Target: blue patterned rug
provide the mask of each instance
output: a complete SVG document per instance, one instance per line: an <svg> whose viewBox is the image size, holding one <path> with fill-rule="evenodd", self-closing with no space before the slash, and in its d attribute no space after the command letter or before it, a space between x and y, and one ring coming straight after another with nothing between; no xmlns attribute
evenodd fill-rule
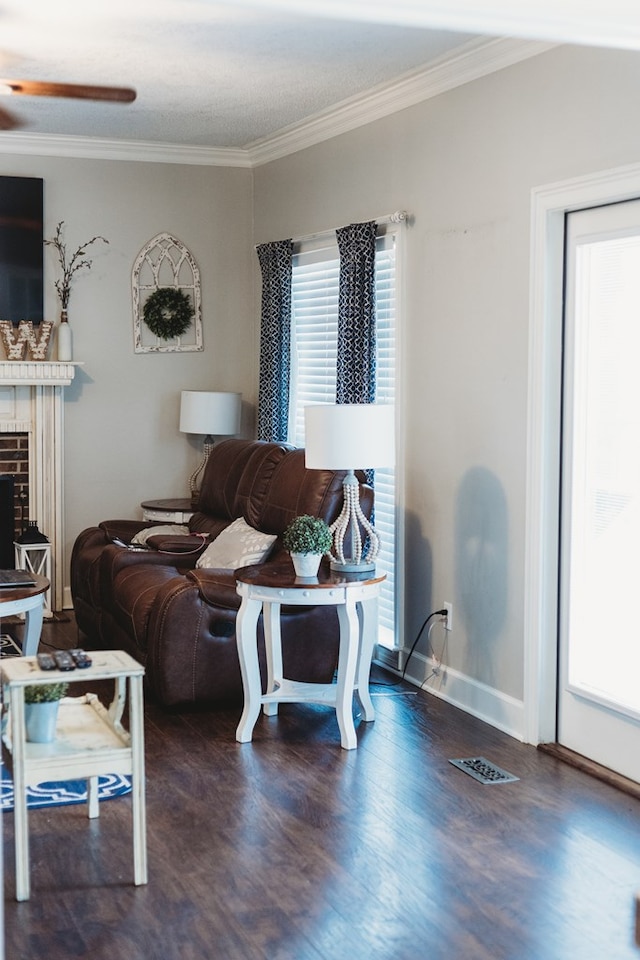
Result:
<svg viewBox="0 0 640 960"><path fill-rule="evenodd" d="M5 630L5 631L0 634L0 656L20 656L22 651L19 643L14 636Z"/></svg>
<svg viewBox="0 0 640 960"><path fill-rule="evenodd" d="M48 782L27 788L27 805L28 809L86 803L87 797L86 780L74 780L63 782ZM131 792L131 777L116 775L99 776L98 793L100 801L122 796ZM0 811L5 812L13 810L14 800L13 782L7 769L3 766L1 771L0 792Z"/></svg>

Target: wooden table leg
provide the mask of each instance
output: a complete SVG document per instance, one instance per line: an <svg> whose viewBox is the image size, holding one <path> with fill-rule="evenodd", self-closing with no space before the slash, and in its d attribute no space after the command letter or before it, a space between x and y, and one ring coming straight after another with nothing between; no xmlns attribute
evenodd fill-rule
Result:
<svg viewBox="0 0 640 960"><path fill-rule="evenodd" d="M262 605L261 601L243 596L236 622L236 633L244 696L244 709L236 731L236 741L241 742L251 742L252 732L259 715L262 695L257 646L257 623Z"/></svg>
<svg viewBox="0 0 640 960"><path fill-rule="evenodd" d="M99 778L96 776L87 779L87 816L91 819L99 817Z"/></svg>
<svg viewBox="0 0 640 960"><path fill-rule="evenodd" d="M340 629L340 639L336 697L336 713L341 736L341 746L345 749L357 749L357 740L353 718L353 696L359 647L359 622L356 601L348 597L346 603L337 607Z"/></svg>
<svg viewBox="0 0 640 960"><path fill-rule="evenodd" d="M43 620L44 602L44 596L40 595L36 599L37 602L31 607L25 611L25 620L23 636L23 647L22 652L23 656L33 656L37 654L38 647L40 639Z"/></svg>
<svg viewBox="0 0 640 960"><path fill-rule="evenodd" d="M10 719L13 762L12 766L14 789L14 815L16 878L16 901L27 901L30 895L28 817L25 774L25 741L26 735L24 713L24 688L18 687L13 689L10 701Z"/></svg>
<svg viewBox="0 0 640 960"><path fill-rule="evenodd" d="M280 603L263 602L263 615L267 668L267 682L266 693L274 693L282 682L283 676L282 653L280 621ZM270 702L263 705L263 714L271 717L278 714L278 702Z"/></svg>
<svg viewBox="0 0 640 960"><path fill-rule="evenodd" d="M129 681L130 728L132 759L132 802L134 853L134 881L136 885L146 884L148 878L146 832L145 766L144 755L144 736L142 676L130 676Z"/></svg>
<svg viewBox="0 0 640 960"><path fill-rule="evenodd" d="M375 712L369 689L369 680L374 647L376 639L378 620L378 596L361 601L360 606L360 645L356 680L357 686L357 695L362 708L362 717L364 721L369 722L375 720Z"/></svg>

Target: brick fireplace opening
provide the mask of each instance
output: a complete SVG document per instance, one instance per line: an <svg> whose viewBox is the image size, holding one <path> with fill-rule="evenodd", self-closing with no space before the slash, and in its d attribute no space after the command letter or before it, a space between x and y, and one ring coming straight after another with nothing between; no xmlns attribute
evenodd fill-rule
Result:
<svg viewBox="0 0 640 960"><path fill-rule="evenodd" d="M14 477L9 474L0 474L0 569L10 569L15 566L13 541L15 536L14 483Z"/></svg>
<svg viewBox="0 0 640 960"><path fill-rule="evenodd" d="M19 537L23 531L23 526L29 518L29 438L27 432L0 434L0 510L5 521L10 515L11 519L11 554L13 554L13 541ZM14 564L7 564L3 539L0 543L1 566L5 568Z"/></svg>

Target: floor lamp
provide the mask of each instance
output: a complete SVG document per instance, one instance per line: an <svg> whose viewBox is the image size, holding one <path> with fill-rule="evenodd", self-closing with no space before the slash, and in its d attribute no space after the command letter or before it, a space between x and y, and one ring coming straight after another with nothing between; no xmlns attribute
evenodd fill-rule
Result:
<svg viewBox="0 0 640 960"><path fill-rule="evenodd" d="M334 544L331 560L332 569L345 572L368 572L375 569L375 560L379 551L380 539L372 524L367 520L360 506L358 481L354 469L372 469L392 466L395 461L394 406L378 404L322 404L305 407L305 462L308 469L347 470L343 484L344 502L341 514L331 526Z"/></svg>
<svg viewBox="0 0 640 960"><path fill-rule="evenodd" d="M192 505L197 505L200 479L214 444L213 436L227 436L237 434L240 428L242 394L237 393L198 391L181 391L181 397L179 430L186 433L204 435L203 458L189 480Z"/></svg>

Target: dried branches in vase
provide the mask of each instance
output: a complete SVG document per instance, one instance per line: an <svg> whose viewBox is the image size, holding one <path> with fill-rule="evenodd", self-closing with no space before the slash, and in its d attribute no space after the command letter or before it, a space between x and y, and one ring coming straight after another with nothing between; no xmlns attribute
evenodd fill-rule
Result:
<svg viewBox="0 0 640 960"><path fill-rule="evenodd" d="M64 221L60 221L57 225L55 234L52 239L44 241L45 245L53 246L57 252L60 265L62 269L62 278L55 281L55 286L63 311L67 310L70 296L72 279L75 273L81 269L91 269L92 261L87 258L86 249L96 242L100 241L109 244L108 240L101 236L95 236L81 246L68 258L67 248L63 238Z"/></svg>
<svg viewBox="0 0 640 960"><path fill-rule="evenodd" d="M87 249L96 242L110 243L104 237L97 235L78 247L74 253L69 256L63 236L64 221L60 221L57 225L55 234L52 239L44 241L45 245L53 246L57 251L59 263L62 270L62 278L55 280L55 286L61 306L61 322L58 331L58 361L70 361L72 357L71 331L67 317L67 310L70 297L72 280L75 274L82 269L91 269L92 262L87 256Z"/></svg>

